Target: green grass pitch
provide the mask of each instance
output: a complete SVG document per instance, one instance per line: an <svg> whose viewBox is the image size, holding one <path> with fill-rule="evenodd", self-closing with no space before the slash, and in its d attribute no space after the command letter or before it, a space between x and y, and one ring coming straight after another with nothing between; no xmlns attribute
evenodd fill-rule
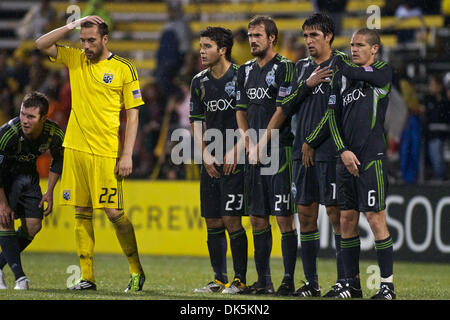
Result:
<svg viewBox="0 0 450 320"><path fill-rule="evenodd" d="M26 291L13 290L14 284L13 274L7 265L4 269L5 278L9 289L0 291L0 300L124 300L129 299L142 300L204 300L225 299L236 300L299 299L270 296L260 296L238 295L234 296L219 294L194 294L192 289L205 285L213 277L208 257L160 256L142 255L141 259L147 279L142 292L127 293L123 292L128 282L128 265L125 257L121 255L96 254L94 260L97 291L74 292L66 290L66 283L71 275L70 265L79 266L76 254L36 253L30 253L24 252L22 256L22 263L25 271L30 280L30 290ZM450 264L395 262L394 267L394 281L397 295L397 299L420 300L431 299L446 300L450 299ZM319 280L323 295L335 281L335 260L321 258L318 262ZM372 274L367 272L371 265L376 265L376 261L361 261L360 265L362 286L364 298L368 298L375 293L377 289L369 289L366 285ZM276 290L280 283L283 271L283 266L281 258L271 258L272 279ZM250 285L256 280L256 274L253 258L249 258L247 279ZM295 279L295 285L299 286L303 277L303 271L300 258L298 258ZM229 278L233 277L232 266L232 261L229 257L228 262Z"/></svg>

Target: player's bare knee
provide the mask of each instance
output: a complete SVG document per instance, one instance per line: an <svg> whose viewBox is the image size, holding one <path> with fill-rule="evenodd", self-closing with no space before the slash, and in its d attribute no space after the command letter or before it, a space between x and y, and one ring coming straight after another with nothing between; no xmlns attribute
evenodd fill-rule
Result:
<svg viewBox="0 0 450 320"><path fill-rule="evenodd" d="M26 231L28 235L29 235L32 237L39 233L42 227L42 223L40 220L35 222L29 223L27 223Z"/></svg>
<svg viewBox="0 0 450 320"><path fill-rule="evenodd" d="M250 215L250 220L252 225L252 229L257 231L266 229L268 228L270 224L268 218L259 216Z"/></svg>
<svg viewBox="0 0 450 320"><path fill-rule="evenodd" d="M332 226L335 233L338 233L340 229L340 211L338 207L334 206L329 206L325 208L330 222Z"/></svg>
<svg viewBox="0 0 450 320"><path fill-rule="evenodd" d="M295 229L295 225L294 221L293 216L278 216L277 219L278 225L282 233L293 231Z"/></svg>
<svg viewBox="0 0 450 320"><path fill-rule="evenodd" d="M241 217L239 216L233 217L235 216L224 216L223 218L223 222L228 232L231 233L235 232L243 228L242 225L241 221Z"/></svg>
<svg viewBox="0 0 450 320"><path fill-rule="evenodd" d="M215 218L206 218L205 220L207 228L210 229L223 229L225 226L223 221L221 220L223 219Z"/></svg>
<svg viewBox="0 0 450 320"><path fill-rule="evenodd" d="M83 212L92 213L93 211L93 209L89 207L80 207L76 206L75 209L76 212Z"/></svg>
<svg viewBox="0 0 450 320"><path fill-rule="evenodd" d="M124 213L124 211L122 210L111 208L105 208L105 212L107 216L110 221L115 221L118 217L123 215Z"/></svg>

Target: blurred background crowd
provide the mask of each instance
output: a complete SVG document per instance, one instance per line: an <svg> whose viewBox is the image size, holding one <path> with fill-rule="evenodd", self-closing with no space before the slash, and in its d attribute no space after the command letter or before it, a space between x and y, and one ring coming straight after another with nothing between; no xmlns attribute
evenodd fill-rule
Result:
<svg viewBox="0 0 450 320"><path fill-rule="evenodd" d="M350 35L371 15L366 11L373 3L381 9L382 59L391 63L395 71L386 124L391 183L450 183L450 0L419 0L415 1L383 0L290 1L246 0L220 0L130 1L12 1L5 0L0 3L0 124L18 115L21 100L26 93L35 90L41 91L49 97L51 105L49 116L65 130L70 112L71 102L69 76L66 69L51 63L34 48L34 40L54 28L64 25L80 7L80 16L96 14L108 22L111 30L109 50L131 60L136 64L139 74L142 94L145 104L140 110L139 131L135 149L133 178L146 179L199 179L198 165L174 165L170 159L171 148L177 143L170 140L173 130L184 127L190 135L189 112L189 88L192 77L202 70L198 49L198 32L209 24L229 27L234 32L233 61L239 65L252 58L247 38L246 24L255 11L271 15L278 23L280 38L277 51L294 62L306 57L308 53L302 39L301 28L302 20L314 12L323 11L333 16L337 27L334 46L349 54ZM46 177L49 159L48 155L39 160L38 166L41 176ZM78 34L74 33L67 43L77 45Z"/></svg>

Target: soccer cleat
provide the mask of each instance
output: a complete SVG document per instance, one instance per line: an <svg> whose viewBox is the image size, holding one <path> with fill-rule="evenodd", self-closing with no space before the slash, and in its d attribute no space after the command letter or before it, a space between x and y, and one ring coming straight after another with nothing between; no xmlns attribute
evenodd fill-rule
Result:
<svg viewBox="0 0 450 320"><path fill-rule="evenodd" d="M245 294L252 294L256 295L269 294L274 294L274 290L273 283L271 282L266 285L265 286L257 282L254 283L254 284L246 288L242 293Z"/></svg>
<svg viewBox="0 0 450 320"><path fill-rule="evenodd" d="M215 280L208 283L205 287L199 288L194 289L194 293L211 293L222 292L225 288L225 284L220 281L216 279Z"/></svg>
<svg viewBox="0 0 450 320"><path fill-rule="evenodd" d="M391 300L396 299L396 295L392 287L392 290L388 285L384 284L383 283L377 293L373 296L372 295L371 299L382 300Z"/></svg>
<svg viewBox="0 0 450 320"><path fill-rule="evenodd" d="M293 282L282 282L280 286L277 290L276 295L281 296L289 296L293 294L295 290L295 287Z"/></svg>
<svg viewBox="0 0 450 320"><path fill-rule="evenodd" d="M347 283L338 291L338 293L335 297L335 298L342 299L359 298L363 298L362 291L361 289L358 289L351 286Z"/></svg>
<svg viewBox="0 0 450 320"><path fill-rule="evenodd" d="M14 288L16 290L28 290L29 288L29 279L25 276L23 276L16 280L16 284Z"/></svg>
<svg viewBox="0 0 450 320"><path fill-rule="evenodd" d="M8 287L5 282L4 279L4 275L2 269L0 269L0 289L7 289Z"/></svg>
<svg viewBox="0 0 450 320"><path fill-rule="evenodd" d="M295 292L293 294L294 296L301 297L320 297L321 293L320 288L316 288L308 281L301 281L305 284Z"/></svg>
<svg viewBox="0 0 450 320"><path fill-rule="evenodd" d="M130 278L127 288L126 287L125 292L134 291L141 291L143 287L145 280L145 275L143 274L137 274L135 273L131 275Z"/></svg>
<svg viewBox="0 0 450 320"><path fill-rule="evenodd" d="M346 283L343 283L338 281L338 282L335 283L328 292L324 295L322 296L325 298L336 298L339 294L339 293L342 289L345 284Z"/></svg>
<svg viewBox="0 0 450 320"><path fill-rule="evenodd" d="M223 294L238 294L243 292L247 287L248 286L239 279L240 278L235 278L231 284L222 291Z"/></svg>
<svg viewBox="0 0 450 320"><path fill-rule="evenodd" d="M79 282L74 285L74 286L66 288L69 290L96 290L96 284L84 279L80 279Z"/></svg>

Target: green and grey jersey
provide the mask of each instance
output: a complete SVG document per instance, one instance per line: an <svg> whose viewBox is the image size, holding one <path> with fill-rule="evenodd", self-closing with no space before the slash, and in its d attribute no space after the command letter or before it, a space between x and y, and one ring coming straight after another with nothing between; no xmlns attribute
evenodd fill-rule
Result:
<svg viewBox="0 0 450 320"><path fill-rule="evenodd" d="M37 175L36 162L39 156L49 150L53 159L49 170L60 175L62 171L63 159L63 149L62 145L64 138L64 133L56 123L48 119L45 121L43 131L37 139L33 140L28 139L24 135L19 117L15 117L3 125L0 129L0 187L4 187L4 183L19 174Z"/></svg>
<svg viewBox="0 0 450 320"><path fill-rule="evenodd" d="M294 69L294 76L291 84L288 89L289 94L282 100L282 109L284 114L289 117L295 114L296 124L296 128L292 154L294 160L302 158L302 146L308 136L312 134L324 115L327 108L327 104L331 91L330 83L325 82L320 84L313 88L307 88L306 81L318 66L311 56L297 62ZM335 161L337 154L331 138L328 131L328 135L323 132L322 140L316 146L314 155L315 161ZM321 69L328 66L334 71L336 67L336 63L342 60L340 57L348 58L345 54L337 50L333 50L330 58L320 64Z"/></svg>
<svg viewBox="0 0 450 320"><path fill-rule="evenodd" d="M237 110L247 112L249 128L255 129L258 134L260 129L266 129L277 107L280 107L282 101L288 94L289 87L292 80L294 65L290 60L277 53L271 60L261 67L258 64L256 59L251 60L240 66L238 73L237 90ZM291 132L290 117L283 124L279 132L279 147L292 146L293 136Z"/></svg>
<svg viewBox="0 0 450 320"><path fill-rule="evenodd" d="M360 161L379 159L386 157L386 141L384 128L385 116L388 104L388 96L390 92L392 79L392 69L386 62L378 61L367 67L360 67L342 59L331 83L332 90L328 102L328 107L324 116L312 134L307 137L307 142L313 147L319 144L329 129L338 152L341 153L346 150L352 151Z"/></svg>

